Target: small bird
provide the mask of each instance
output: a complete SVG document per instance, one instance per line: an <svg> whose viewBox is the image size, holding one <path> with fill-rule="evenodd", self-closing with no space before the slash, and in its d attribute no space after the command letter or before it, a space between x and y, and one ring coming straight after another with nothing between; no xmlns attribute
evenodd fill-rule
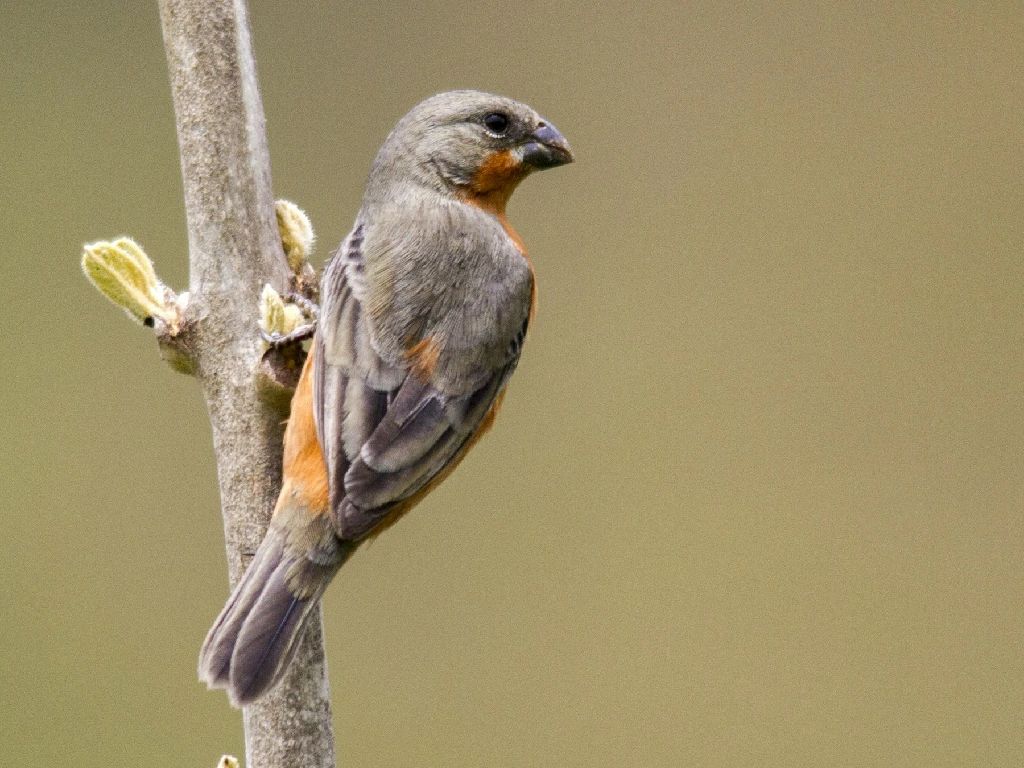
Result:
<svg viewBox="0 0 1024 768"><path fill-rule="evenodd" d="M388 528L446 478L495 420L536 307L535 275L522 242L505 217L506 205L516 186L531 172L570 163L574 156L564 136L531 108L512 99L476 91L454 91L427 98L402 118L383 144L371 168L362 204L352 229L326 267L321 286L322 304L317 329L291 404L291 414L284 436L283 484L266 537L207 636L200 653L198 676L212 688L225 688L233 705L242 706L257 700L280 680L294 655L301 630L330 581L360 543Z"/></svg>

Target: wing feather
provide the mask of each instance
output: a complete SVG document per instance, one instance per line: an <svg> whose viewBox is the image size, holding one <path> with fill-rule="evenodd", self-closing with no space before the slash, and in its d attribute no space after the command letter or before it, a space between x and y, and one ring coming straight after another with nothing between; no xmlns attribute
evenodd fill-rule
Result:
<svg viewBox="0 0 1024 768"><path fill-rule="evenodd" d="M359 539L370 533L387 515L437 479L455 461L482 424L518 363L522 332L511 340L505 365L482 375L476 390L453 397L412 375L405 360L395 364L382 359L375 349L360 301L362 275L359 230L358 225L328 266L324 279L324 299L314 357L314 411L318 436L327 463L332 514L339 536L345 539Z"/></svg>

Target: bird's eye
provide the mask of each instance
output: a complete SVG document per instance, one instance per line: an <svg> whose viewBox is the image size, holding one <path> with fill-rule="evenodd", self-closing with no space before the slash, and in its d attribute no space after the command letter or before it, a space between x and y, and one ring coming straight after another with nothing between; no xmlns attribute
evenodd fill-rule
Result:
<svg viewBox="0 0 1024 768"><path fill-rule="evenodd" d="M499 136L504 134L507 130L509 126L509 120L507 116L501 113L489 113L484 117L483 122L488 131Z"/></svg>

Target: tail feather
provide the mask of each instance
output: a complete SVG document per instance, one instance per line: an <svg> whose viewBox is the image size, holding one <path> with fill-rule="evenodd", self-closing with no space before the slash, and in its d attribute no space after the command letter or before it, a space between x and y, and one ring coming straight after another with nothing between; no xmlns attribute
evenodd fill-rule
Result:
<svg viewBox="0 0 1024 768"><path fill-rule="evenodd" d="M209 632L200 650L199 667L199 678L211 688L226 688L229 684L231 657L239 635L272 572L282 562L283 544L282 538L268 535Z"/></svg>
<svg viewBox="0 0 1024 768"><path fill-rule="evenodd" d="M236 641L230 664L229 696L236 705L248 704L275 685L286 670L296 651L301 630L327 585L326 579L311 597L299 599L290 592L285 582L283 568L278 568L271 576Z"/></svg>
<svg viewBox="0 0 1024 768"><path fill-rule="evenodd" d="M272 525L253 560L208 634L200 652L198 677L212 688L225 688L232 703L237 706L249 704L273 687L283 676L296 651L301 632L327 586L352 549L325 530L329 538L319 539L328 546L309 551L303 546L296 546L288 532L288 525ZM299 537L306 542L311 541L306 535Z"/></svg>

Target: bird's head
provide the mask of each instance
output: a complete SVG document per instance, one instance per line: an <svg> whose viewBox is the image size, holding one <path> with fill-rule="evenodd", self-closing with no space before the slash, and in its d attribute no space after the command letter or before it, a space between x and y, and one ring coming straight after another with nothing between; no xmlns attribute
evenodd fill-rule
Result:
<svg viewBox="0 0 1024 768"><path fill-rule="evenodd" d="M505 97L477 91L451 91L434 96L418 104L399 122L382 147L374 164L371 180L386 187L398 181L413 181L425 184L501 214L509 197L518 183L530 173L572 162L573 155L568 143L559 131L527 105Z"/></svg>

